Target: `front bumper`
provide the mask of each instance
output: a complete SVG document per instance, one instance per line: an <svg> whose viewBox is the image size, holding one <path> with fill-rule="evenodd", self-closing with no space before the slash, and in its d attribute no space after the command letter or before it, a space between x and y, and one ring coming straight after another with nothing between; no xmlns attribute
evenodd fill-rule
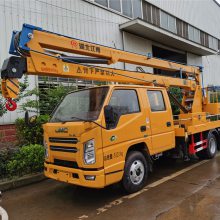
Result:
<svg viewBox="0 0 220 220"><path fill-rule="evenodd" d="M78 169L64 167L46 163L44 163L44 173L46 177L60 181L76 185L78 185L93 188L101 188L105 187L105 180L104 169L103 169L96 171L86 171ZM87 175L95 176L95 180L86 180L85 177Z"/></svg>

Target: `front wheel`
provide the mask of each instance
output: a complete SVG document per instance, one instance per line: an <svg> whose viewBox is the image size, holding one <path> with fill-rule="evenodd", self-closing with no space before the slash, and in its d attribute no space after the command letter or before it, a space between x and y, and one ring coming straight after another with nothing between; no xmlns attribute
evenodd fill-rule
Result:
<svg viewBox="0 0 220 220"><path fill-rule="evenodd" d="M146 183L148 175L148 166L147 161L143 154L140 152L136 151L132 151L128 153L128 154L125 165L123 178L122 181L122 185L124 189L127 193L133 193L138 191L144 187Z"/></svg>
<svg viewBox="0 0 220 220"><path fill-rule="evenodd" d="M201 159L209 159L214 158L217 152L217 142L216 138L213 133L209 133L208 135L207 142L207 148L197 153L197 156Z"/></svg>

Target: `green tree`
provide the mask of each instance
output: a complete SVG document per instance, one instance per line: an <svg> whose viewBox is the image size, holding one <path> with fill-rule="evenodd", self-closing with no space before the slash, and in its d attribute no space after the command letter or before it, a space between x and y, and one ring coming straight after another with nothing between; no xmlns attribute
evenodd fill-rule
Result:
<svg viewBox="0 0 220 220"><path fill-rule="evenodd" d="M175 96L177 100L181 103L182 101L183 96L182 95L181 89L177 87L171 87L173 88L169 88L171 89L169 90L173 96ZM173 100L170 100L171 104L172 111L174 115L178 115L180 113L180 109Z"/></svg>
<svg viewBox="0 0 220 220"><path fill-rule="evenodd" d="M43 115L50 115L56 106L68 92L72 91L76 89L76 87L72 86L67 87L62 85L57 86L52 84L51 83L49 88L44 88L38 89L36 88L32 90L27 92L26 95L30 97L34 95L38 98L34 100L33 99L29 99L24 103L20 106L21 110L26 111L28 110L34 112L39 113Z"/></svg>

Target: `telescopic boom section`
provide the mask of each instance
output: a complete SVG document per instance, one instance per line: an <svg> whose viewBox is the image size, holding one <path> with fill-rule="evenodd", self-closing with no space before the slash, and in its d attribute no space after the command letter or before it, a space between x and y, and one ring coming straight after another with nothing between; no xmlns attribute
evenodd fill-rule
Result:
<svg viewBox="0 0 220 220"><path fill-rule="evenodd" d="M56 34L43 31L39 31L35 30L33 33L33 39L27 44L30 49L43 52L43 48L78 54L83 55L101 58L108 60L108 64L112 64L118 62L123 62L138 65L161 69L171 71L180 71L189 73L194 74L199 74L199 68L180 64L154 58L120 50L84 41L63 36L58 35Z"/></svg>
<svg viewBox="0 0 220 220"><path fill-rule="evenodd" d="M46 31L40 28L25 24L24 23L22 31L18 32L13 32L10 49L10 53L17 56L12 56L4 62L1 74L2 78L2 86L3 96L6 98L14 98L18 95L17 86L17 79L22 77L24 73L36 75L56 76L61 77L76 78L90 80L106 81L137 84L148 85L154 84L167 87L172 86L177 86L188 90L195 91L196 87L200 84L200 68L191 66L184 65L172 62L128 52L92 43ZM94 66L94 64L113 64L119 62L121 62L150 67L174 72L179 71L181 76L183 73L185 77L184 79L179 78L155 75L153 74L127 71L118 69L106 68L99 66ZM70 56L70 54L77 55L81 56ZM193 80L187 78L189 75Z"/></svg>
<svg viewBox="0 0 220 220"><path fill-rule="evenodd" d="M32 50L44 52L44 48L55 50L89 56L93 57L102 58L108 60L108 64L112 64L118 62L123 62L138 65L161 69L171 71L180 71L185 72L191 74L199 74L201 70L197 67L189 66L167 61L154 58L120 50L89 42L84 41L77 39L46 31L40 28L25 24L24 24L21 32L20 33L19 48L29 51ZM14 39L16 35L15 31L12 41L13 41L10 49L12 54L13 53L17 54L17 50L14 46Z"/></svg>

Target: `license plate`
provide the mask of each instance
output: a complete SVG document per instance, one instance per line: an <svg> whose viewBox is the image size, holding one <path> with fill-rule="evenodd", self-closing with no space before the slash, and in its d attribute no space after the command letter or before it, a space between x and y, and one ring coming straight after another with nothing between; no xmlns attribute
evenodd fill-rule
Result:
<svg viewBox="0 0 220 220"><path fill-rule="evenodd" d="M63 181L68 180L69 176L69 173L64 171L59 171L58 174L58 178Z"/></svg>

